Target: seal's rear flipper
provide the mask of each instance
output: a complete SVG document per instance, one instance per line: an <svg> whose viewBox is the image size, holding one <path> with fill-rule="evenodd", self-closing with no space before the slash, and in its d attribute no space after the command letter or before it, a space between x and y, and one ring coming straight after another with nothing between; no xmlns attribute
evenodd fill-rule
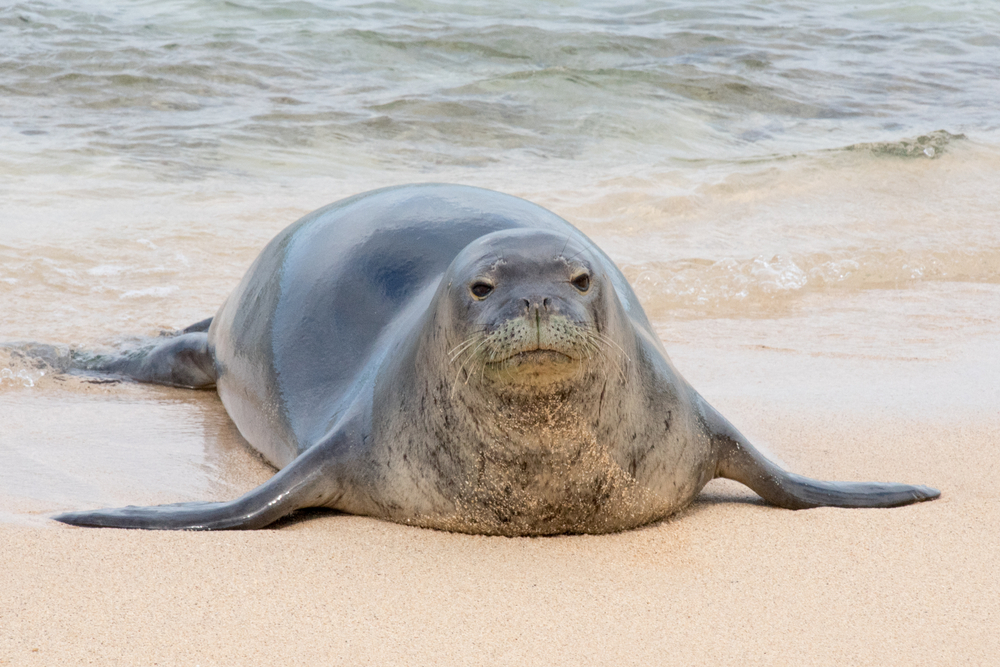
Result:
<svg viewBox="0 0 1000 667"><path fill-rule="evenodd" d="M803 509L827 506L851 508L876 508L895 507L933 499L940 497L940 492L930 487L891 483L857 482L833 482L816 480L785 471L762 455L727 421L713 408L702 400L703 414L717 454L716 476L735 480L749 487L770 503L788 509Z"/></svg>
<svg viewBox="0 0 1000 667"><path fill-rule="evenodd" d="M207 332L214 318L210 317L193 324L187 327L180 332L184 334L200 332Z"/></svg>
<svg viewBox="0 0 1000 667"><path fill-rule="evenodd" d="M133 506L121 508L69 512L53 516L54 520L75 526L124 528L158 530L213 530L262 528L298 509L309 507L333 507L341 495L336 474L336 458L325 454L320 445L305 453L265 483L235 500L226 502L195 502L143 507Z"/></svg>
<svg viewBox="0 0 1000 667"><path fill-rule="evenodd" d="M115 374L143 382L189 388L208 388L214 386L217 375L213 358L208 345L208 335L202 331L183 334L121 356L89 355L85 353L75 353L72 367L79 370Z"/></svg>

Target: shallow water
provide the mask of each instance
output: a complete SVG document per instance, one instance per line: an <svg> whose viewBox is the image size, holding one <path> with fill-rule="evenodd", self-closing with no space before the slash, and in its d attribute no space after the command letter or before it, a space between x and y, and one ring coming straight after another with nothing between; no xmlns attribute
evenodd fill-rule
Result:
<svg viewBox="0 0 1000 667"><path fill-rule="evenodd" d="M988 2L878 2L844 8L818 3L507 2L494 4L273 2L262 9L227 1L156 1L109 9L98 3L28 2L0 8L0 342L28 340L96 348L190 324L214 313L263 245L280 229L320 205L375 187L415 181L458 182L511 192L552 209L590 234L631 279L680 369L707 397L737 406L740 394L765 391L772 401L921 414L943 407L996 410L1000 321L1000 81L1000 9ZM0 521L79 506L229 497L270 474L245 450L212 394L56 379L6 357L0 360L0 458Z"/></svg>

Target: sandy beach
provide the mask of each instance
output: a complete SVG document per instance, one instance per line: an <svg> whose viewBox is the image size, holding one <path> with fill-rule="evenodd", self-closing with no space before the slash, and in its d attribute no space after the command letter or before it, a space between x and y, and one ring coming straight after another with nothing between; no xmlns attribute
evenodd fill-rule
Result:
<svg viewBox="0 0 1000 667"><path fill-rule="evenodd" d="M676 363L695 386L747 433L793 470L821 478L890 480L933 484L944 491L941 500L892 510L821 509L795 512L767 507L738 483L713 481L693 506L669 520L618 535L507 539L450 534L332 513L303 514L272 529L237 533L172 533L79 529L60 526L25 508L30 521L0 524L0 665L472 664L987 665L1000 653L1000 573L997 432L996 388L963 380L963 356L953 350L936 359L899 359L782 349L782 335L745 320L743 337L726 337L717 322L708 345L677 340L688 335L683 325L662 329ZM236 446L230 487L215 490L219 496L253 486L269 472ZM210 393L190 399L189 409L223 420ZM207 440L225 451L229 432L207 430ZM855 401L880 382L884 401ZM129 394L148 388L121 385L99 390ZM972 355L976 338L949 340ZM753 344L757 336L772 339L773 347ZM156 494L149 490L133 500L144 503Z"/></svg>
<svg viewBox="0 0 1000 667"><path fill-rule="evenodd" d="M612 1L468 3L135 1L127 3L28 0L0 8L0 534L0 667L198 665L734 665L940 666L1000 664L1000 355L1000 4L900 0L876 3L784 2L677 3ZM735 482L712 481L692 506L661 522L613 535L503 538L451 534L329 512L305 512L253 532L176 533L74 528L49 519L64 510L234 499L275 474L239 434L215 393L59 375L11 352L24 343L115 354L213 315L275 234L312 210L375 188L418 182L470 184L522 197L555 212L589 236L622 269L680 374L759 448L790 471L820 479L924 484L942 490L940 500L894 509L777 510Z"/></svg>

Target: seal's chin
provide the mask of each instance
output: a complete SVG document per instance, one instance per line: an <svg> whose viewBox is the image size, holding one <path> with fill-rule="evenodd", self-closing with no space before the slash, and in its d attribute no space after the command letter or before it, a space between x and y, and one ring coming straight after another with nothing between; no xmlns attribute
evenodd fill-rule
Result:
<svg viewBox="0 0 1000 667"><path fill-rule="evenodd" d="M537 386L545 386L562 381L577 373L581 363L580 359L556 350L539 348L518 352L501 360L488 363L487 367L499 378L508 383L516 383Z"/></svg>

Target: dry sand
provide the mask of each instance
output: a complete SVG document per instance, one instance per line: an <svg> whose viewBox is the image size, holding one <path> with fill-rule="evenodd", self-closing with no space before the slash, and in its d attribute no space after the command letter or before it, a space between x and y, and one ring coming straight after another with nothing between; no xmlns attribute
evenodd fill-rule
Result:
<svg viewBox="0 0 1000 667"><path fill-rule="evenodd" d="M997 419L958 418L952 424L924 425L818 418L812 424L760 410L761 418L791 430L823 428L861 450L868 435L892 437L894 453L930 459L942 445L959 454L938 460L936 477L947 492L940 501L889 511L824 509L792 513L759 505L735 485L713 483L712 492L680 516L648 528L617 535L528 539L474 537L410 528L357 517L329 515L253 533L184 534L7 526L0 527L0 664L30 665L471 664L988 665L1000 654L1000 596L997 528L1000 510L995 491ZM803 449L824 446L815 433L798 442Z"/></svg>
<svg viewBox="0 0 1000 667"><path fill-rule="evenodd" d="M1000 509L996 385L961 391L969 383L945 361L828 357L749 346L739 349L667 341L683 373L730 418L796 472L832 479L862 478L932 484L944 490L941 500L893 510L820 509L798 512L770 508L736 483L715 481L690 509L664 522L618 535L511 539L449 534L331 513L306 515L273 529L241 533L164 533L70 528L43 521L0 524L0 665L419 665L658 665L989 665L1000 659ZM733 368L753 383L733 380ZM818 400L826 392L843 400ZM664 337L688 335L677 328ZM801 376L801 389L788 384Z"/></svg>

